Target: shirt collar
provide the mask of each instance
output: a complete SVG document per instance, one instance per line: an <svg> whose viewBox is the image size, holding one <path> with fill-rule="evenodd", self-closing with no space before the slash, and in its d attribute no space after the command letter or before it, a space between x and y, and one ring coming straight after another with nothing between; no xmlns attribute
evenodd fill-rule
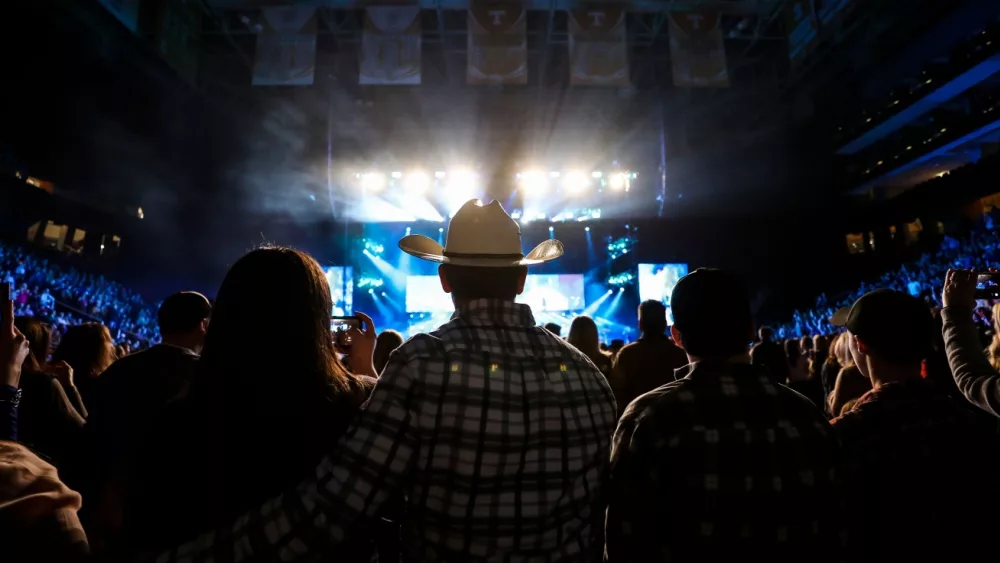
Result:
<svg viewBox="0 0 1000 563"><path fill-rule="evenodd" d="M197 356L199 355L189 348L188 348L171 344L164 342L162 342L158 345L171 348L182 351L190 355Z"/></svg>
<svg viewBox="0 0 1000 563"><path fill-rule="evenodd" d="M462 302L458 305L452 319L461 318L465 320L472 320L487 321L494 324L509 326L534 327L535 321L530 306L500 299L476 299Z"/></svg>

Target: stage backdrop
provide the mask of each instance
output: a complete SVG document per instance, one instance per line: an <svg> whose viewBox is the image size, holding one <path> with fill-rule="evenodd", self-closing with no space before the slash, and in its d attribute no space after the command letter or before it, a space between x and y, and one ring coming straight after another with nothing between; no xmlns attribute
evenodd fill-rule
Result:
<svg viewBox="0 0 1000 563"><path fill-rule="evenodd" d="M264 86L312 85L314 80L316 48L317 14L314 6L283 6L261 8L261 24L263 28L257 37L256 55L254 67L252 85Z"/></svg>
<svg viewBox="0 0 1000 563"><path fill-rule="evenodd" d="M421 83L421 41L420 10L419 6L371 6L366 9L365 22L360 59L360 83L367 85L416 85Z"/></svg>
<svg viewBox="0 0 1000 563"><path fill-rule="evenodd" d="M197 75L200 46L202 9L198 4L199 0L164 0L155 35L156 49L166 62L177 71L180 76L189 82L195 82Z"/></svg>
<svg viewBox="0 0 1000 563"><path fill-rule="evenodd" d="M729 82L726 57L720 24L721 18L719 13L670 13L669 18L670 49L674 84L679 87L729 87Z"/></svg>
<svg viewBox="0 0 1000 563"><path fill-rule="evenodd" d="M527 58L526 13L521 2L504 2L493 0L471 0L468 15L468 49L467 82L473 85L486 85L527 84Z"/></svg>
<svg viewBox="0 0 1000 563"><path fill-rule="evenodd" d="M629 82L629 66L626 37L625 14L623 7L605 6L584 10L573 10L569 12L569 45L571 61L571 84L590 86L627 86Z"/></svg>

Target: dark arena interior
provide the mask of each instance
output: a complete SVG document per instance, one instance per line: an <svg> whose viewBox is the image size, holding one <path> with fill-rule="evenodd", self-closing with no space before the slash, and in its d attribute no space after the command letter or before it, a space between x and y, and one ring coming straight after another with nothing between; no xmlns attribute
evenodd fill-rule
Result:
<svg viewBox="0 0 1000 563"><path fill-rule="evenodd" d="M0 545L14 545L15 561L222 560L316 560L570 562L766 560L775 561L962 560L958 539L987 524L991 492L897 477L896 465L990 481L1000 402L1000 267L1000 4L995 0L155 0L32 0L5 5L0 146L0 274L13 304L0 329L0 361L10 364L0 385L0 474ZM28 464L61 503L33 521L16 508L29 484L7 486L6 462ZM282 494L284 513L261 512L264 501ZM862 506L862 521L846 523L849 505ZM201 477L170 478L203 464Z"/></svg>

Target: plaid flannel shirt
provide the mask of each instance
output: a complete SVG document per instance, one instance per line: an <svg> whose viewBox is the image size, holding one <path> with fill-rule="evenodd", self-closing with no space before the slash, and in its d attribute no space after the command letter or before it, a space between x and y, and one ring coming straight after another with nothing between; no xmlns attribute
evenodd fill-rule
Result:
<svg viewBox="0 0 1000 563"><path fill-rule="evenodd" d="M625 410L613 441L607 529L606 558L610 563L672 561L834 561L841 540L837 505L836 440L823 414L804 397L785 387L772 382L766 369L758 366L701 362L692 365L684 377L639 397Z"/></svg>
<svg viewBox="0 0 1000 563"><path fill-rule="evenodd" d="M976 554L991 552L994 548L993 538L1000 521L995 509L998 499L997 473L999 468L993 418L983 415L984 421L964 400L951 397L929 380L916 379L908 381L883 384L862 396L851 410L831 422L844 447L845 492L854 511L846 520L850 525L850 551L857 561L944 561L962 559L961 553Z"/></svg>
<svg viewBox="0 0 1000 563"><path fill-rule="evenodd" d="M617 407L605 377L582 353L536 325L529 306L495 300L476 300L459 307L451 321L432 333L415 336L393 353L368 401L334 451L317 468L316 478L238 520L233 528L212 533L161 556L157 561L311 561L336 553L336 546L370 524L388 498L402 493L407 498L403 546L405 561L591 562L600 558L604 499L602 488L606 475Z"/></svg>

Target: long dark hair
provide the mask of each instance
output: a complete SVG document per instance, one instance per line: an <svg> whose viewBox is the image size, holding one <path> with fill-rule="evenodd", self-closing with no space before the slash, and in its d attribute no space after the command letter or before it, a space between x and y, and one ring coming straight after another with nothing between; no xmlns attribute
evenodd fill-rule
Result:
<svg viewBox="0 0 1000 563"><path fill-rule="evenodd" d="M575 347L596 363L600 362L605 363L609 358L600 349L599 333L597 325L593 319L584 315L575 317L571 324L567 339L567 342Z"/></svg>
<svg viewBox="0 0 1000 563"><path fill-rule="evenodd" d="M801 356L799 344L799 341L794 339L789 339L784 342L784 350L789 366L793 368L797 365L798 360Z"/></svg>
<svg viewBox="0 0 1000 563"><path fill-rule="evenodd" d="M204 445L206 479L221 479L226 485L208 493L224 500L223 521L303 479L347 426L367 394L367 387L341 364L335 352L330 331L332 300L329 285L319 264L306 253L278 246L266 246L250 251L231 266L218 291L208 325L196 380L187 399L200 422L198 442ZM266 455L259 455L259 447L266 447Z"/></svg>
<svg viewBox="0 0 1000 563"><path fill-rule="evenodd" d="M52 357L53 362L64 361L72 368L77 381L98 376L106 370L115 360L113 339L107 327L99 323L92 322L68 327Z"/></svg>
<svg viewBox="0 0 1000 563"><path fill-rule="evenodd" d="M263 401L255 404L279 415L298 412L316 399L334 400L357 389L357 379L343 367L335 352L330 332L332 301L329 287L321 267L310 255L289 248L268 245L253 250L238 260L229 270L220 287L213 307L200 362L200 372L208 385L219 383L243 389L254 394L245 398ZM293 399L292 403L283 403L279 398Z"/></svg>

